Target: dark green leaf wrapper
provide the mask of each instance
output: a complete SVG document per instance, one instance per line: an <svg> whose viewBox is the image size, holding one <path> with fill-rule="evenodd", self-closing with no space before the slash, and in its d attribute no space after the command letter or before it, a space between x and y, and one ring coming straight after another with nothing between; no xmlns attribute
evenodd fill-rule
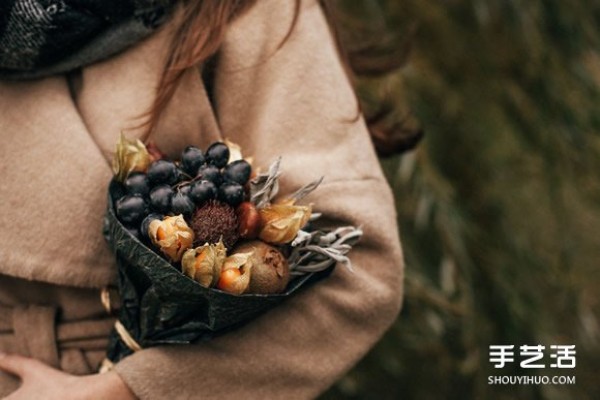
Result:
<svg viewBox="0 0 600 400"><path fill-rule="evenodd" d="M329 274L333 268L321 272L308 274L292 280L284 293L271 295L251 294L236 296L216 289L206 288L186 276L159 255L135 238L118 220L115 213L113 201L119 188L117 183L112 181L109 189L108 204L105 220L104 234L116 257L118 270L118 288L121 300L119 319L132 337L143 348L169 344L187 344L201 340L207 340L240 326L272 308L307 285L320 279ZM122 341L114 329L110 336L107 354L109 360L116 362L133 353Z"/></svg>

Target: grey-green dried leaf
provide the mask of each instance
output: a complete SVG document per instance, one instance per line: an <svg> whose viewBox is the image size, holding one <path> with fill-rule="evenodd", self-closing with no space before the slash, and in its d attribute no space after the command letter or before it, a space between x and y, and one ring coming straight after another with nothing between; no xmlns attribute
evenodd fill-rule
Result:
<svg viewBox="0 0 600 400"><path fill-rule="evenodd" d="M281 156L276 161L272 163L267 173L260 174L250 181L250 201L258 208L262 208L270 204L271 200L276 196L279 190L279 183Z"/></svg>

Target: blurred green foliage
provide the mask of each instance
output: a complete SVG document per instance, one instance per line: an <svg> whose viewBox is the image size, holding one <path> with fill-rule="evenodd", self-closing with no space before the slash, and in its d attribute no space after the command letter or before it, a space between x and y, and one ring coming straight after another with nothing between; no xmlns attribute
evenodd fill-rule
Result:
<svg viewBox="0 0 600 400"><path fill-rule="evenodd" d="M596 267L600 256L600 11L600 2L579 0L443 1L403 0L363 0L359 2L338 2L345 45L352 50L371 45L383 56L401 57L390 49L409 45L412 49L406 66L394 73L359 77L357 84L365 111L373 110L381 101L394 105L390 125L396 120L417 119L427 134L416 150L381 161L395 193L400 230L406 259L405 303L401 315L379 344L322 399L600 399L600 384L596 372L600 370L600 270ZM549 351L545 353L547 369L523 370L516 363L496 371L487 359L489 344L577 344L577 367L573 370L550 369ZM577 376L575 386L488 386L488 375L557 374Z"/></svg>

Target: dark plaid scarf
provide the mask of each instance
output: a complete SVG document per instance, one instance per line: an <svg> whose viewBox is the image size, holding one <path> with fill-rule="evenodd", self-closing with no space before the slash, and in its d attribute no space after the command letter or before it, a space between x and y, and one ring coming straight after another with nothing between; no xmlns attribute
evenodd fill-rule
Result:
<svg viewBox="0 0 600 400"><path fill-rule="evenodd" d="M153 32L166 17L175 0L0 0L0 77L11 78L30 78L65 72L115 54Z"/></svg>

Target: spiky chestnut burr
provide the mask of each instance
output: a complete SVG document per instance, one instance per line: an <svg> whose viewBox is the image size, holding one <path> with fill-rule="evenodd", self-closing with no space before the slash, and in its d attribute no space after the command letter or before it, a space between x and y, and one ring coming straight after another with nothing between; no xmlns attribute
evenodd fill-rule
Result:
<svg viewBox="0 0 600 400"><path fill-rule="evenodd" d="M238 225L238 220L234 209L230 206L224 203L214 200L210 200L195 211L191 220L191 227L195 234L195 246L201 246L206 243L213 244L218 243L221 238L226 248L232 248L239 238Z"/></svg>

